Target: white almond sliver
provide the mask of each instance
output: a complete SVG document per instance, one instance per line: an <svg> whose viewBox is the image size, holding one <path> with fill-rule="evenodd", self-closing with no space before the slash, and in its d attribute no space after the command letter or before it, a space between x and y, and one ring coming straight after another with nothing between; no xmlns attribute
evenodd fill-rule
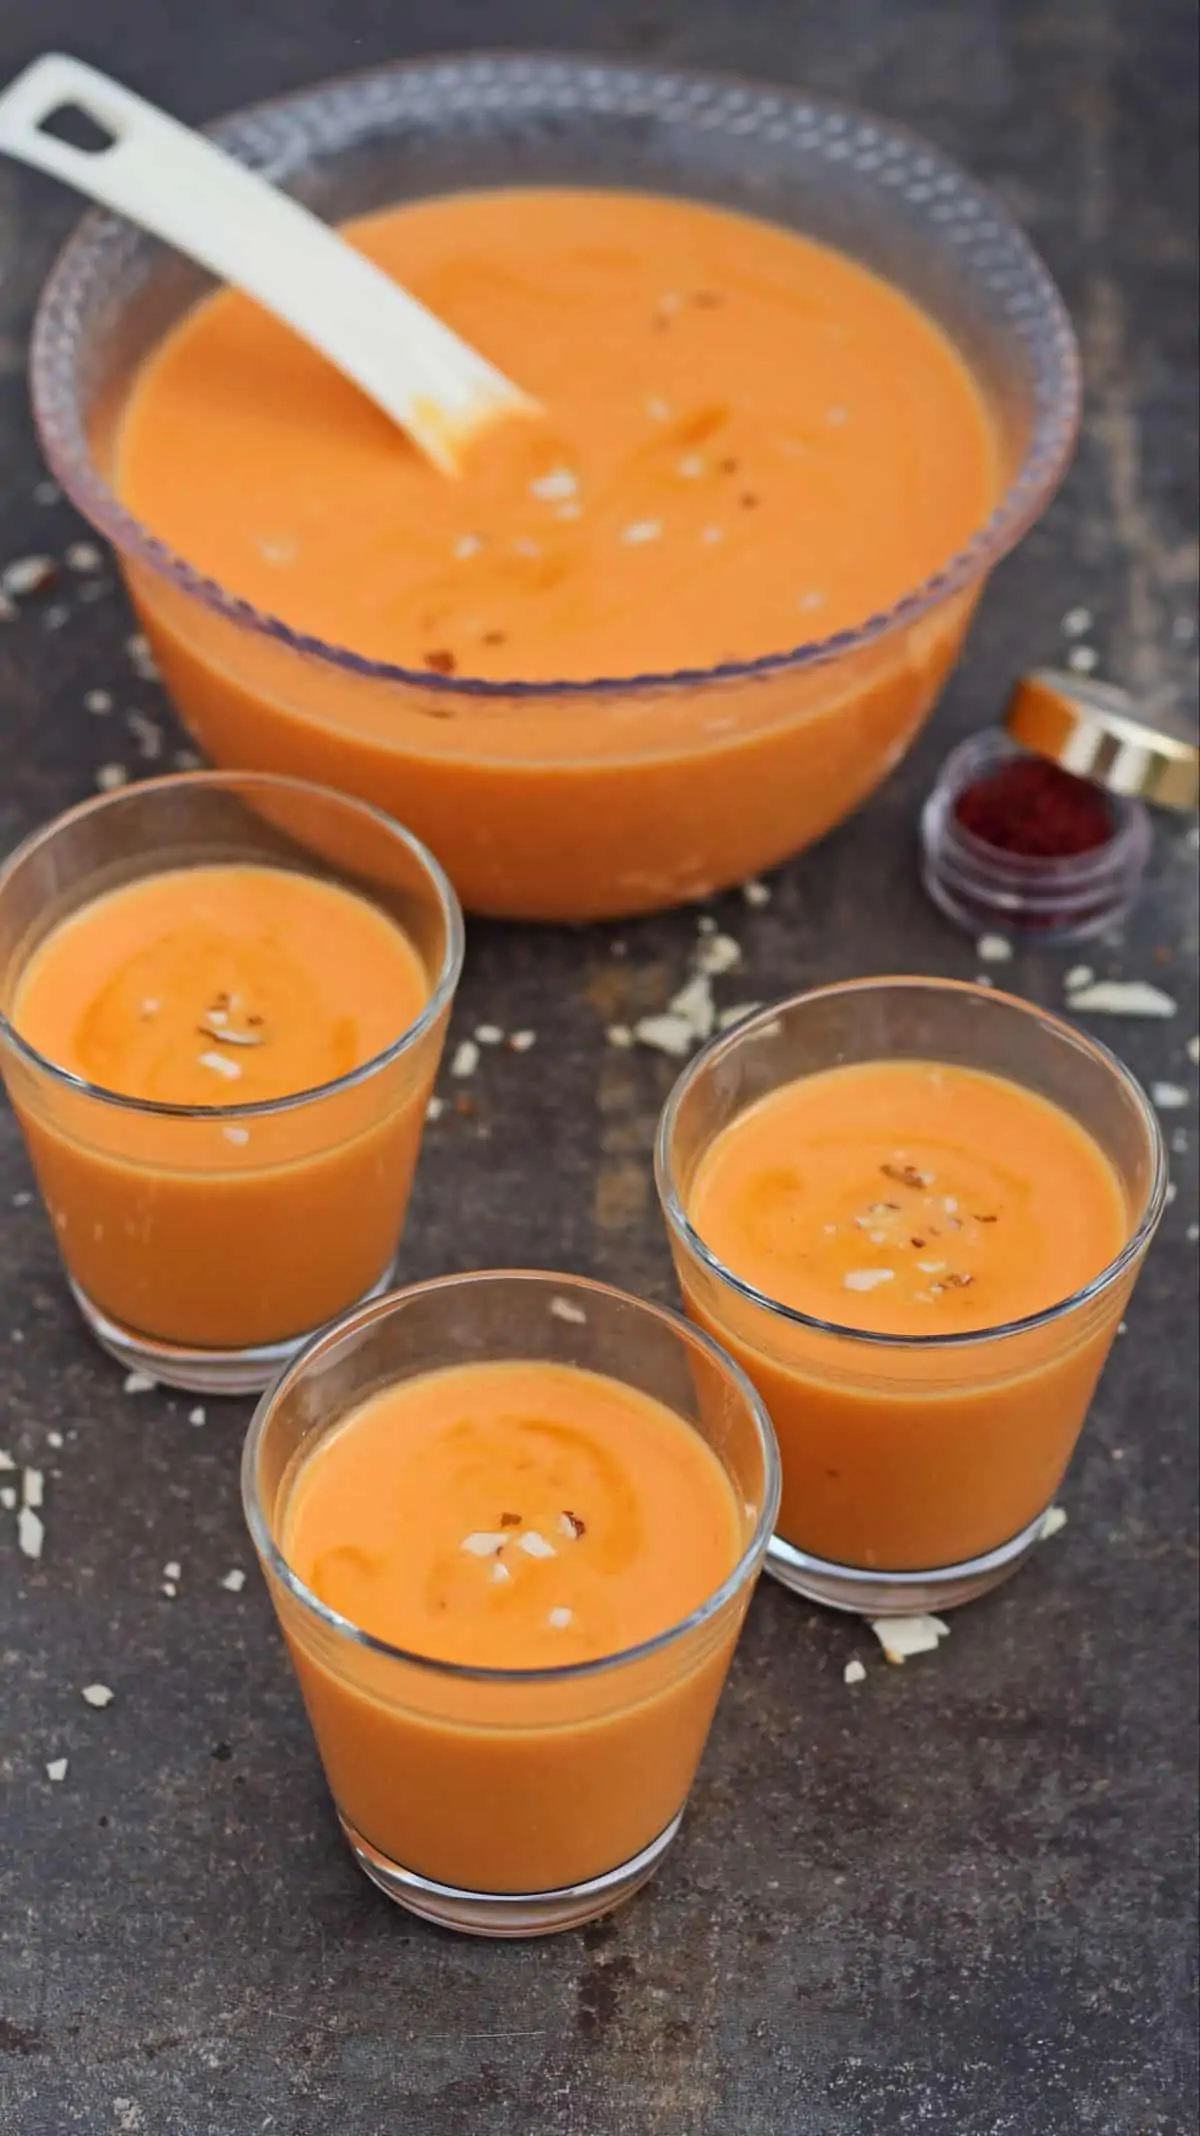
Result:
<svg viewBox="0 0 1200 2136"><path fill-rule="evenodd" d="M1151 1096L1154 1104L1161 1110L1171 1110L1185 1108L1190 1103L1190 1094L1187 1088L1170 1082L1156 1082L1151 1085Z"/></svg>
<svg viewBox="0 0 1200 2136"><path fill-rule="evenodd" d="M695 976L669 1000L667 1012L669 1016L682 1019L690 1024L696 1038L702 1040L709 1037L715 1027L716 1014L708 972L702 966ZM714 936L702 944L699 955L703 956L720 937Z"/></svg>
<svg viewBox="0 0 1200 2136"><path fill-rule="evenodd" d="M664 1013L641 1018L634 1027L634 1036L642 1044L677 1058L684 1058L694 1049L697 1034L690 1020L677 1014Z"/></svg>
<svg viewBox="0 0 1200 2136"><path fill-rule="evenodd" d="M1071 993L1068 1005L1072 1011L1153 1019L1173 1017L1178 1006L1174 999L1163 990L1145 981L1103 981Z"/></svg>
<svg viewBox="0 0 1200 2136"><path fill-rule="evenodd" d="M950 1627L940 1618L930 1615L914 1615L906 1617L868 1619L869 1626L879 1640L889 1662L899 1665L912 1656L936 1650L942 1638L949 1636Z"/></svg>
<svg viewBox="0 0 1200 2136"><path fill-rule="evenodd" d="M61 1782L65 1780L68 1769L68 1759L64 1756L47 1761L45 1769L48 1779L52 1782Z"/></svg>
<svg viewBox="0 0 1200 2136"><path fill-rule="evenodd" d="M89 1706L98 1709L106 1708L113 1700L114 1694L111 1688L101 1683L91 1683L82 1688L82 1697Z"/></svg>
<svg viewBox="0 0 1200 2136"><path fill-rule="evenodd" d="M1062 1507L1055 1505L1048 1509L1043 1519L1040 1530L1040 1539L1045 1540L1060 1532L1068 1522L1067 1512Z"/></svg>
<svg viewBox="0 0 1200 2136"><path fill-rule="evenodd" d="M843 1279L845 1289L857 1292L868 1292L894 1280L894 1271L887 1269L850 1270Z"/></svg>
<svg viewBox="0 0 1200 2136"><path fill-rule="evenodd" d="M521 1533L517 1539L518 1547L526 1554L536 1559L548 1559L557 1555L555 1547L536 1530L528 1530Z"/></svg>
<svg viewBox="0 0 1200 2136"><path fill-rule="evenodd" d="M715 976L723 974L736 968L742 961L742 950L736 939L727 934L714 932L703 941L697 952L695 961L698 972Z"/></svg>
<svg viewBox="0 0 1200 2136"><path fill-rule="evenodd" d="M867 1671L861 1660L855 1658L847 1662L843 1669L843 1681L848 1685L854 1685L862 1682L866 1679Z"/></svg>
<svg viewBox="0 0 1200 2136"><path fill-rule="evenodd" d="M465 1552L476 1557L485 1558L494 1556L498 1550L502 1548L508 1539L504 1531L475 1531L465 1536L459 1547Z"/></svg>
<svg viewBox="0 0 1200 2136"><path fill-rule="evenodd" d="M579 486L577 476L566 467L559 467L532 481L529 486L531 494L544 501L557 502L575 496Z"/></svg>
<svg viewBox="0 0 1200 2136"><path fill-rule="evenodd" d="M197 1056L198 1063L227 1080L241 1079L242 1069L239 1063L212 1049Z"/></svg>
<svg viewBox="0 0 1200 2136"><path fill-rule="evenodd" d="M576 1325L585 1325L587 1320L586 1311L565 1297L557 1295L550 1299L549 1311L552 1316L564 1322Z"/></svg>
<svg viewBox="0 0 1200 2136"><path fill-rule="evenodd" d="M560 1606L553 1609L548 1613L547 1622L550 1627L556 1629L566 1629L573 1620L573 1613L569 1608Z"/></svg>
<svg viewBox="0 0 1200 2136"><path fill-rule="evenodd" d="M18 1513L18 1546L23 1555L33 1560L41 1559L44 1543L44 1525L38 1513L28 1506L22 1506Z"/></svg>

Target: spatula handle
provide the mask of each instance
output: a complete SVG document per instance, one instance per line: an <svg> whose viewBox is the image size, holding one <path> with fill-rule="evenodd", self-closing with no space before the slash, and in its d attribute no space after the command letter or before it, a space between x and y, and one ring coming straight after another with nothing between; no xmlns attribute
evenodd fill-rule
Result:
<svg viewBox="0 0 1200 2136"><path fill-rule="evenodd" d="M151 232L264 305L361 387L445 472L454 472L457 450L477 428L497 414L533 405L494 368L317 217L208 141L93 68L64 56L46 54L0 95L0 149L59 178ZM65 106L81 110L112 139L95 152L75 147L46 130L46 121Z"/></svg>

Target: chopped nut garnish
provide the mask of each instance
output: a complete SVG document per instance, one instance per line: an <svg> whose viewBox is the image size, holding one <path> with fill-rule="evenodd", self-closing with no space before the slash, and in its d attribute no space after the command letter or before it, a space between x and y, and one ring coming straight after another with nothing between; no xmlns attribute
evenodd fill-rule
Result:
<svg viewBox="0 0 1200 2136"><path fill-rule="evenodd" d="M522 1517L519 1513L511 1512L502 1512L500 1516L500 1525L502 1529L521 1526Z"/></svg>
<svg viewBox="0 0 1200 2136"><path fill-rule="evenodd" d="M945 1280L946 1286L957 1288L965 1288L970 1286L974 1280L973 1274L961 1272L951 1272L946 1275Z"/></svg>
<svg viewBox="0 0 1200 2136"><path fill-rule="evenodd" d="M242 1072L240 1065L220 1054L209 1050L197 1056L198 1065L202 1065L227 1080L240 1079Z"/></svg>
<svg viewBox="0 0 1200 2136"><path fill-rule="evenodd" d="M458 664L455 654L447 649L436 649L426 653L423 657L424 665L436 673L448 676L456 673Z"/></svg>
<svg viewBox="0 0 1200 2136"><path fill-rule="evenodd" d="M868 1269L848 1272L843 1279L844 1287L851 1291L867 1292L894 1280L894 1271L887 1269Z"/></svg>
<svg viewBox="0 0 1200 2136"><path fill-rule="evenodd" d="M506 1538L503 1533L488 1531L475 1531L463 1538L460 1547L465 1553L478 1557L485 1558L495 1556L504 1545Z"/></svg>
<svg viewBox="0 0 1200 2136"><path fill-rule="evenodd" d="M266 1042L261 1032L249 1031L240 1032L225 1028L224 1018L221 1012L215 1012L212 1023L201 1023L197 1028L199 1035L210 1038L218 1043L238 1047L256 1047ZM221 1016L220 1024L213 1028L217 1015Z"/></svg>
<svg viewBox="0 0 1200 2136"><path fill-rule="evenodd" d="M578 488L578 477L567 468L559 467L532 481L529 486L531 494L544 501L555 502L574 496Z"/></svg>
<svg viewBox="0 0 1200 2136"><path fill-rule="evenodd" d="M911 1164L883 1163L880 1168L882 1173L897 1183L915 1191L925 1188L933 1184L933 1176L920 1171Z"/></svg>
<svg viewBox="0 0 1200 2136"><path fill-rule="evenodd" d="M559 1518L559 1525L563 1532L577 1539L586 1532L586 1525L582 1518L565 1508Z"/></svg>
<svg viewBox="0 0 1200 2136"><path fill-rule="evenodd" d="M536 1530L527 1530L518 1537L518 1547L528 1555L536 1559L547 1559L558 1554L553 1545Z"/></svg>

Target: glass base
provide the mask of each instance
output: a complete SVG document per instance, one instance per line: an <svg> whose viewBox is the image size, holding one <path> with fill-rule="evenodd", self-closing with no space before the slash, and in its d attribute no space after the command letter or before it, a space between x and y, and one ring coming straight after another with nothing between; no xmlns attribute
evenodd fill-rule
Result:
<svg viewBox="0 0 1200 2136"><path fill-rule="evenodd" d="M776 1535L770 1539L764 1569L794 1592L826 1606L868 1618L939 1613L976 1599L1008 1578L1033 1551L1041 1537L1048 1507L1014 1538L990 1552L959 1564L918 1572L882 1572L841 1565L805 1553Z"/></svg>
<svg viewBox="0 0 1200 2136"><path fill-rule="evenodd" d="M573 1886L529 1894L498 1894L478 1892L437 1883L410 1870L378 1851L339 1811L340 1823L359 1867L386 1896L425 1920L469 1934L493 1938L531 1937L577 1928L623 1904L649 1879L674 1839L683 1817L682 1807L666 1829L635 1857L609 1872Z"/></svg>
<svg viewBox="0 0 1200 2136"><path fill-rule="evenodd" d="M232 1397L264 1391L289 1361L320 1332L316 1328L280 1342L237 1348L193 1348L161 1341L127 1327L108 1316L68 1277L71 1292L93 1337L108 1354L128 1370L144 1373L158 1383L190 1393ZM386 1292L394 1281L395 1263L391 1261L367 1293L346 1305L349 1312Z"/></svg>

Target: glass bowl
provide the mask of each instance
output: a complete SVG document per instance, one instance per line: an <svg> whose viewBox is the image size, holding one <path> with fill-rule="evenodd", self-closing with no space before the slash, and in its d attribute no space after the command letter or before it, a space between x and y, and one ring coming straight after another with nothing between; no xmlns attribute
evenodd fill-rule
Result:
<svg viewBox="0 0 1200 2136"><path fill-rule="evenodd" d="M196 572L125 511L109 484L115 439L139 363L212 284L203 272L114 216L89 213L52 273L35 324L31 364L35 413L49 465L79 508L113 543L168 688L194 737L220 766L279 771L337 786L394 812L434 849L469 909L501 916L570 921L619 916L693 900L778 862L820 836L867 797L904 752L935 702L989 571L1045 508L1071 452L1080 408L1077 347L1060 297L1035 252L990 196L943 156L904 131L794 91L591 59L503 54L390 66L262 105L213 129L226 148L334 222L421 195L497 185L580 184L675 193L756 215L839 247L899 287L940 324L970 365L1000 439L1003 490L992 516L941 570L861 626L757 661L663 674L527 685L453 679L370 661L289 628Z"/></svg>

